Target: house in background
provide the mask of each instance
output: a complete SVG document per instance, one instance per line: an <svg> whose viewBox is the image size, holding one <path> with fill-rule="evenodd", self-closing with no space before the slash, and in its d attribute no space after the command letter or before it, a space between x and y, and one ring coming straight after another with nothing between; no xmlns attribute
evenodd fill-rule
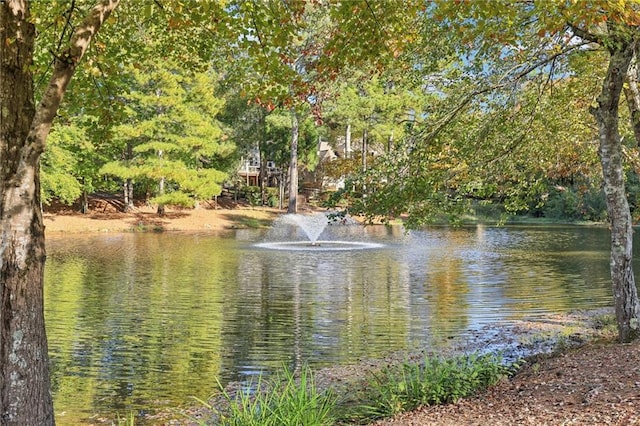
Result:
<svg viewBox="0 0 640 426"><path fill-rule="evenodd" d="M319 162L321 163L330 161L335 160L338 156L331 145L330 145L328 141L320 140L318 146L318 152Z"/></svg>
<svg viewBox="0 0 640 426"><path fill-rule="evenodd" d="M256 147L254 147L241 158L238 170L238 175L246 186L259 186L260 164L260 150Z"/></svg>
<svg viewBox="0 0 640 426"><path fill-rule="evenodd" d="M254 147L241 158L237 173L241 181L248 186L259 186L261 162L261 157L260 150L256 147ZM266 161L266 169L265 182L267 187L273 187L278 186L278 178L280 175L280 169L276 168L275 162L271 161Z"/></svg>
<svg viewBox="0 0 640 426"><path fill-rule="evenodd" d="M335 191L344 187L345 183L345 176L330 178L324 175L322 165L340 159L353 158L355 162L360 155L362 143L356 140L354 145L344 137L338 136L334 144L319 137L317 148L319 163L314 171L305 170L300 173L300 193L304 195L308 201L319 199L321 194L326 191ZM241 159L237 170L238 182L247 186L260 186L261 152L257 146L246 152ZM265 183L266 187L280 187L281 198L283 196L285 183L282 171L273 161L266 161ZM376 156L383 150L375 145L367 147L368 155Z"/></svg>

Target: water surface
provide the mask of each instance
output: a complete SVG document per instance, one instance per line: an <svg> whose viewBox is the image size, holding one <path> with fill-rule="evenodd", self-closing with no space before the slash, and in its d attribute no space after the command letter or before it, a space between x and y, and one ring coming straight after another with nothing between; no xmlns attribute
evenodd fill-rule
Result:
<svg viewBox="0 0 640 426"><path fill-rule="evenodd" d="M606 229L579 227L512 227L496 228L480 226L460 229L437 228L407 235L397 228L371 227L364 230L345 227L343 239L381 242L384 247L349 251L273 250L253 246L264 239L264 232L241 230L221 235L171 233L99 235L49 238L45 286L45 307L52 369L54 398L58 424L88 423L100 417L188 404L192 395L204 399L216 388L216 381L247 380L256 374L306 364L319 367L383 355L393 351L434 345L446 338L475 330L485 325L553 312L611 306L608 264L609 233ZM319 239L337 238L324 233Z"/></svg>

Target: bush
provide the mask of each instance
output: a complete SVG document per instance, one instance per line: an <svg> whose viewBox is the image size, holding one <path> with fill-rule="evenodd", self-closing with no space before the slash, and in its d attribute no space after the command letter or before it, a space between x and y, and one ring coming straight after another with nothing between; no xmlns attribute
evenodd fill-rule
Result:
<svg viewBox="0 0 640 426"><path fill-rule="evenodd" d="M228 402L229 408L224 412L219 412L219 424L225 426L326 426L334 424L333 414L335 403L335 398L331 392L319 392L315 385L312 374L309 368L304 368L297 380L288 368L274 376L267 385L268 392L260 391L253 395L241 391L234 397L223 391L223 395ZM256 387L262 389L260 380Z"/></svg>
<svg viewBox="0 0 640 426"><path fill-rule="evenodd" d="M266 187L267 203L268 206L273 208L278 207L279 203L279 188L269 187L267 189Z"/></svg>
<svg viewBox="0 0 640 426"><path fill-rule="evenodd" d="M245 186L240 190L241 195L250 205L255 206L262 205L261 195L261 191L259 186Z"/></svg>
<svg viewBox="0 0 640 426"><path fill-rule="evenodd" d="M606 203L603 192L598 188L592 188L581 191L577 189L569 187L561 190L555 190L551 192L547 201L543 207L542 212L545 217L555 219L583 220L590 221L601 221L607 218Z"/></svg>
<svg viewBox="0 0 640 426"><path fill-rule="evenodd" d="M373 377L369 388L363 396L365 400L362 404L354 404L352 411L348 416L351 421L368 421L392 416L397 413L413 410L422 405L431 405L452 402L471 395L496 383L510 372L509 368L503 365L501 358L493 355L471 355L448 359L427 358L423 364L408 363L384 369Z"/></svg>
<svg viewBox="0 0 640 426"><path fill-rule="evenodd" d="M221 387L224 409L201 402L215 413L215 424L226 426L319 426L348 423L370 423L377 419L391 416L400 412L412 410L420 406L453 402L476 393L496 383L504 377L511 374L517 366L510 367L503 364L499 355L467 355L453 358L426 358L423 363L405 363L384 368L376 373L370 373L358 382L344 382L332 390L320 391L316 386L311 370L305 367L298 378L288 369L274 375L267 383L263 383L262 377L247 387L251 390L239 390L237 394L230 394ZM192 419L203 425L208 423ZM339 401L335 394L342 395Z"/></svg>

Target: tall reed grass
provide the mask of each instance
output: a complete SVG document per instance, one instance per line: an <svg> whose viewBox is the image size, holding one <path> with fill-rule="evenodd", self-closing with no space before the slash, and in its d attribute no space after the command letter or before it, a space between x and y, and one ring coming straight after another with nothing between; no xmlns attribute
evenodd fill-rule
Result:
<svg viewBox="0 0 640 426"><path fill-rule="evenodd" d="M225 426L326 426L334 424L335 420L333 416L335 405L335 397L331 390L319 391L315 384L313 375L309 367L304 367L297 378L288 367L274 376L265 384L260 377L255 385L248 387L260 390L254 393L246 391L241 391L233 395L222 389L222 393L227 403L227 407L222 409L214 409L218 417L218 424Z"/></svg>
<svg viewBox="0 0 640 426"><path fill-rule="evenodd" d="M453 358L426 357L422 363L407 362L382 368L375 372L366 374L360 379L339 388L321 390L317 387L311 370L305 367L298 376L286 368L273 376L265 383L262 377L248 387L254 391L227 392L219 384L224 401L223 408L207 406L217 415L214 424L225 426L325 426L337 424L368 423L380 418L389 417L400 412L412 410L420 406L452 402L471 395L496 383L505 376L513 373L515 367L503 365L501 357L493 355L466 355ZM212 423L198 422L203 425Z"/></svg>

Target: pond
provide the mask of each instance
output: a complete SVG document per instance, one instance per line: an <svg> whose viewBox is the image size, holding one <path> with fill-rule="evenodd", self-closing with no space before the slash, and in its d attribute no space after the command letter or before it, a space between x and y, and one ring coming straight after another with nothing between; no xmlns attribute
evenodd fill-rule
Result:
<svg viewBox="0 0 640 426"><path fill-rule="evenodd" d="M264 231L238 230L223 234L141 233L51 237L47 239L48 259L45 276L45 306L55 406L58 424L94 423L101 416L110 417L185 405L193 396L204 399L211 395L217 383L248 379L283 367L307 364L316 367L352 362L365 357L379 357L394 351L435 345L452 336L463 335L484 326L549 313L611 306L608 263L609 232L599 227L476 227L455 229L437 228L406 234L399 228L374 227L351 229L345 238L381 244L360 250L271 250L255 246L265 238Z"/></svg>

